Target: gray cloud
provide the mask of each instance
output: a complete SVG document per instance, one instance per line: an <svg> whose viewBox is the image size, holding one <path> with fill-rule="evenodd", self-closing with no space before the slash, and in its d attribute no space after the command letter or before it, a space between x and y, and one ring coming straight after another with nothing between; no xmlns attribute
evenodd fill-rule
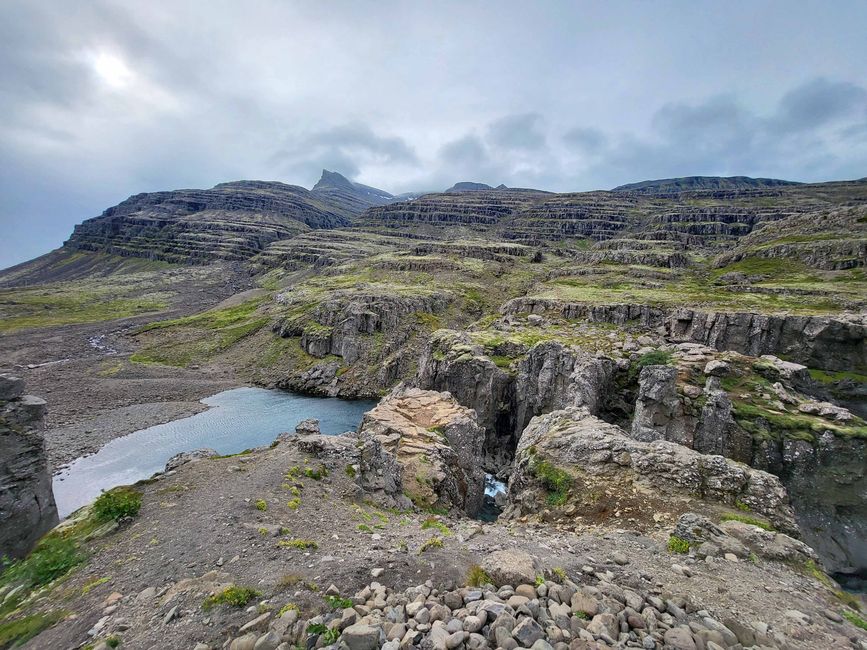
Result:
<svg viewBox="0 0 867 650"><path fill-rule="evenodd" d="M711 2L659 22L655 3L582 5L502 1L494 15L485 4L448 0L432 5L384 0L373 7L343 0L321 4L255 0L249 3L107 1L5 0L0 7L0 268L59 246L76 223L135 192L206 186L238 178L276 179L311 187L323 166L392 192L444 188L462 179L563 191L603 188L644 178L691 174L747 174L811 180L864 176L867 165L867 92L863 80L867 3L841 0L830 13L822 5L792 5L779 0L743 5L737 13ZM770 24L761 17L771 9L779 19ZM766 25L757 39L754 24ZM683 38L701 32L703 39Z"/></svg>
<svg viewBox="0 0 867 650"><path fill-rule="evenodd" d="M545 146L545 135L542 129L543 117L537 113L526 113L522 114L509 115L496 120L488 126L487 139L493 146L504 149L534 151L542 150Z"/></svg>

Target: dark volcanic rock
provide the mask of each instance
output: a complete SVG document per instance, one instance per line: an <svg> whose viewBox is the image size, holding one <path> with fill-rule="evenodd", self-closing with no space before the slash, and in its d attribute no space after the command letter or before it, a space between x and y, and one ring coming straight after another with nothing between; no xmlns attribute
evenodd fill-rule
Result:
<svg viewBox="0 0 867 650"><path fill-rule="evenodd" d="M0 375L0 557L5 556L16 558L26 555L40 537L58 523L58 514L53 495L44 441L38 430L45 412L45 401L37 397L23 394L24 381L9 375Z"/></svg>

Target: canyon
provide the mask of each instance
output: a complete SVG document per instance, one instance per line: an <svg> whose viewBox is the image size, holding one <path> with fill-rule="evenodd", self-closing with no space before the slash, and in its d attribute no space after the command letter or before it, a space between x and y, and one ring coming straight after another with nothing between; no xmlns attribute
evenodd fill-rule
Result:
<svg viewBox="0 0 867 650"><path fill-rule="evenodd" d="M0 273L0 300L4 446L17 461L0 469L18 508L17 538L3 538L2 554L37 557L60 538L82 553L64 587L21 581L27 558L0 576L1 625L31 617L38 631L24 647L63 647L121 637L125 647L152 647L156 628L178 635L177 647L365 647L746 648L867 647L855 594L867 570L867 180L801 184L765 179L695 177L643 182L604 191L562 194L461 182L444 192L395 196L326 171L312 190L276 182L238 181L206 189L139 194L78 225L63 248ZM320 396L377 400L353 432L326 437L314 422L249 453L194 455L134 487L142 511L99 524L90 505L57 526L48 471L130 432L200 411L199 399L240 384ZM243 583L268 595L258 611L226 608L209 615L194 601ZM291 585L274 582L283 552L299 575ZM59 607L50 590L82 594L81 601ZM319 580L336 603L330 610L310 584ZM42 401L23 397L22 380L48 403L43 425ZM494 499L484 494L492 477L507 485ZM486 503L499 515L491 523L478 519Z"/></svg>

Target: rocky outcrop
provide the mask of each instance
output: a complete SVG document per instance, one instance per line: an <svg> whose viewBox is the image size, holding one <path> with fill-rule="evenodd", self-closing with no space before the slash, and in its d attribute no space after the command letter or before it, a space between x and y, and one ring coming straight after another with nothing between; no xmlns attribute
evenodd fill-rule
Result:
<svg viewBox="0 0 867 650"><path fill-rule="evenodd" d="M39 430L45 412L46 402L40 398L24 394L24 381L6 374L0 376L0 557L7 556L17 558L26 555L41 536L59 522L54 498L44 442Z"/></svg>
<svg viewBox="0 0 867 650"><path fill-rule="evenodd" d="M475 413L459 404L449 394L400 386L365 415L358 432L361 458L358 480L363 490L391 503L400 505L407 496L417 506L428 508L457 508L471 515L481 508L484 492L484 473L478 462L484 443L484 429L478 426Z"/></svg>
<svg viewBox="0 0 867 650"><path fill-rule="evenodd" d="M684 362L696 362L706 376L703 389L688 383L676 385L678 368L654 365L643 369L640 376L640 387L630 434L638 440L666 440L678 443L705 454L718 454L774 474L780 478L788 491L804 538L819 554L828 570L845 573L862 571L867 564L867 506L863 496L867 491L867 440L857 434L858 427L836 432L831 429L854 420L854 416L845 409L808 398L798 392L798 387L810 388L810 379L805 367L770 356L751 361L732 358L735 368L725 361L715 360L711 350L682 344L681 372L689 374ZM768 407L767 416L738 414L728 392L722 388L722 376L733 373L739 376L757 369L771 383L768 398L777 403ZM801 412L818 416L807 425L795 418ZM774 414L787 419L772 420Z"/></svg>
<svg viewBox="0 0 867 650"><path fill-rule="evenodd" d="M639 388L631 430L632 437L643 442L650 442L654 440L667 440L691 446L694 424L687 421L684 411L682 399L678 394L676 386L677 370L674 366L654 365L642 369L639 376Z"/></svg>
<svg viewBox="0 0 867 650"><path fill-rule="evenodd" d="M752 356L773 354L816 368L831 370L848 370L867 367L867 321L862 317L847 318L823 316L771 315L746 312L711 312L685 308L666 309L638 304L599 305L587 303L572 303L551 299L528 297L510 300L502 309L505 314L557 312L566 318L611 323L622 325L632 322L647 328L660 328L668 340L675 343L684 342L700 343L720 350L729 350Z"/></svg>
<svg viewBox="0 0 867 650"><path fill-rule="evenodd" d="M590 413L598 414L611 383L615 367L614 362L610 359L590 354L579 348L564 345L558 342L548 341L535 344L518 364L512 393L514 418L513 430L518 436L533 416L569 407L586 407Z"/></svg>
<svg viewBox="0 0 867 650"><path fill-rule="evenodd" d="M437 330L431 337L420 358L416 382L420 388L449 392L465 407L473 409L486 432L484 450L485 466L493 470L507 466L510 462L517 439L512 421L513 379L508 373L496 366L478 345L473 344L466 334L450 330Z"/></svg>
<svg viewBox="0 0 867 650"><path fill-rule="evenodd" d="M572 517L598 518L606 513L621 512L638 520L656 512L677 515L688 509L706 510L715 506L732 507L740 503L767 518L780 530L797 535L798 529L785 490L777 477L760 470L753 469L720 456L700 454L681 445L665 441L642 442L632 439L619 427L603 422L582 408L571 408L535 417L522 434L518 446L514 471L509 483L511 514L537 512L546 506L553 506Z"/></svg>
<svg viewBox="0 0 867 650"><path fill-rule="evenodd" d="M286 315L277 319L271 328L283 338L298 338L297 344L306 356L324 360L291 369L291 373L277 381L280 387L320 395L351 397L375 397L401 380L411 376L422 347L431 331L431 323L438 324L440 315L446 311L455 298L449 291L435 291L413 295L403 295L361 285L355 289L330 291L325 296L287 293L277 298L284 305Z"/></svg>
<svg viewBox="0 0 867 650"><path fill-rule="evenodd" d="M448 391L464 405L475 410L482 425L486 428L485 464L493 474L510 465L519 436L532 417L547 412L572 406L585 406L593 413L597 413L602 406L614 372L614 362L610 359L589 354L579 348L552 341L541 342L525 350L510 373L496 365L480 346L473 343L468 335L450 330L440 330L435 332L422 356L416 381L420 387Z"/></svg>

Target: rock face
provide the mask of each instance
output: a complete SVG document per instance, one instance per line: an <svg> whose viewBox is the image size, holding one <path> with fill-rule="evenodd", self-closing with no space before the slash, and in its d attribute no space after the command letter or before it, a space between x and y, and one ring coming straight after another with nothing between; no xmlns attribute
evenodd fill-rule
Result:
<svg viewBox="0 0 867 650"><path fill-rule="evenodd" d="M692 436L685 418L682 400L676 390L677 369L671 366L655 365L643 368L639 376L639 388L632 425L631 434L634 439L644 442L662 439L689 445Z"/></svg>
<svg viewBox="0 0 867 650"><path fill-rule="evenodd" d="M467 335L449 330L435 331L419 363L418 384L424 388L448 391L458 398L460 402L478 413L480 422L486 429L485 464L493 473L511 464L518 438L532 417L554 410L575 406L585 406L593 413L597 413L610 386L615 364L609 359L592 355L578 348L551 341L540 342L527 350L512 374L501 369Z"/></svg>
<svg viewBox="0 0 867 650"><path fill-rule="evenodd" d="M841 318L821 316L770 315L747 312L709 312L685 308L667 309L637 304L597 305L586 303L573 303L541 298L517 298L504 305L502 312L513 314L523 313L540 314L552 309L566 318L612 323L622 325L634 320L647 328L662 328L667 339L675 343L684 342L698 343L720 350L729 350L756 357L768 354L784 357L811 367L832 370L849 370L853 368L867 368L867 323L861 318Z"/></svg>
<svg viewBox="0 0 867 650"><path fill-rule="evenodd" d="M323 361L301 372L295 372L279 381L280 387L330 396L373 397L382 389L393 386L400 378L410 375L424 338L431 332L427 321L436 321L455 299L451 293L444 291L415 295L394 295L361 287L350 290L335 290L311 306L310 296L287 294L279 298L286 308L287 315L277 320L273 328L282 338L297 338L299 347L306 355Z"/></svg>
<svg viewBox="0 0 867 650"><path fill-rule="evenodd" d="M45 412L45 400L24 393L24 381L10 375L0 375L0 557L7 555L13 558L25 556L41 536L59 522L51 485L51 478L45 451L44 441L38 430Z"/></svg>
<svg viewBox="0 0 867 650"><path fill-rule="evenodd" d="M653 512L670 513L688 507L706 508L714 503L731 507L738 503L745 504L755 512L768 518L778 529L798 535L798 528L785 490L776 476L742 465L721 456L700 454L681 445L665 441L642 442L632 439L619 427L601 421L583 408L571 408L535 417L520 436L514 472L509 483L510 498L517 511L524 513L536 512L546 504L570 508L572 513L591 517L599 515L599 502L605 499L607 511L621 510L639 515Z"/></svg>
<svg viewBox="0 0 867 650"><path fill-rule="evenodd" d="M359 481L364 490L398 503L404 495L421 507L458 508L472 515L481 507L484 494L484 473L478 462L484 443L484 429L477 424L475 413L459 404L448 394L400 386L364 416L358 435L362 445Z"/></svg>
<svg viewBox="0 0 867 650"><path fill-rule="evenodd" d="M666 440L684 445L704 454L718 454L774 474L782 480L792 501L803 537L820 554L828 570L847 573L862 570L867 564L867 505L861 496L867 489L867 441L857 435L833 433L829 427L838 417L851 418L845 409L805 399L796 389L809 385L809 375L803 366L765 355L757 362L774 382L769 388L801 413L816 412L828 420L827 430L807 436L799 430L776 429L756 415L747 423L737 418L731 396L722 387L723 361L710 361L704 367L706 378L704 388L697 396L703 402L700 411L690 410L687 397L676 386L678 368L654 365L643 369L640 376L640 387L630 434L636 440ZM744 428L748 425L754 427L757 436ZM688 349L689 354L698 355L700 350ZM818 419L812 426L817 427L823 423Z"/></svg>

